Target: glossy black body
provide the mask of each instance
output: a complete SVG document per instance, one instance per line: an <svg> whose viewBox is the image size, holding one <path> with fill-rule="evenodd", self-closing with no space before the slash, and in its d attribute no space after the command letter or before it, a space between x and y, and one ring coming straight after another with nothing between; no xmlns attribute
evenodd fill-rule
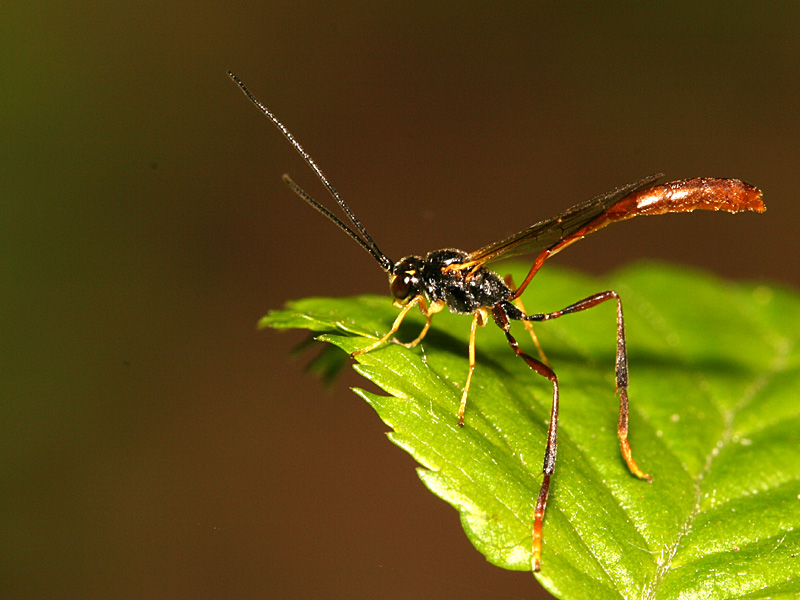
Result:
<svg viewBox="0 0 800 600"><path fill-rule="evenodd" d="M448 269L449 266L461 264L469 259L469 253L455 249L444 249L428 253L424 259L417 256L406 257L394 265L393 274L402 277L404 273L410 275L408 293L401 300L423 294L429 306L443 301L451 312L458 314L472 314L480 308L490 308L499 303L513 299L513 292L497 274L484 267L479 267L474 271L467 269Z"/></svg>

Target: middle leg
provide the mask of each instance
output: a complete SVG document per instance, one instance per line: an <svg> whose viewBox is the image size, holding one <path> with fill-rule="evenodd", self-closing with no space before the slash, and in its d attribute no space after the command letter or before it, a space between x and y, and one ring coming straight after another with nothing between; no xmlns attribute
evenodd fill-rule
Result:
<svg viewBox="0 0 800 600"><path fill-rule="evenodd" d="M547 378L553 385L552 403L543 466L543 479L535 507L532 539L533 571L539 571L541 563L543 521L549 493L550 480L555 468L557 451L557 432L559 401L559 392L557 376L551 368L543 362L528 355L520 349L516 340L510 332L510 324L507 307L514 308L512 304L502 303L494 306L493 313L495 322L504 332L509 344L516 355L523 359L530 368L540 375Z"/></svg>

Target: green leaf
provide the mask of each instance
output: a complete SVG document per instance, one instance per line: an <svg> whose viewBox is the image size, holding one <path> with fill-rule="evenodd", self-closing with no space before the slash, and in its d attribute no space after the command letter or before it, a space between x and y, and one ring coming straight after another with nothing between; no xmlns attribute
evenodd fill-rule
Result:
<svg viewBox="0 0 800 600"><path fill-rule="evenodd" d="M800 298L788 290L752 284L734 284L682 268L653 264L635 266L599 280L549 267L539 274L523 298L530 312L554 311L602 289L616 289L623 299L630 364L630 439L636 461L655 478L651 486L629 474L615 437L618 406L614 390L615 316L613 303L538 325L537 333L560 382L559 454L545 520L541 583L560 598L754 598L796 597L800 592L800 360ZM492 324L478 332L476 369L463 429L457 426L456 412L467 369L467 340L471 318L442 312L422 344L413 350L392 343L359 357L356 370L389 394L384 396L356 390L393 430L389 438L423 465L418 471L423 483L458 510L469 539L494 564L515 570L530 570L532 510L539 490L551 392L550 384L527 368L510 350L502 333ZM362 348L389 329L397 313L388 296L301 300L262 319L262 326L309 329L347 352ZM400 339L414 339L425 319L414 310L399 332ZM517 339L535 353L522 326L514 330ZM518 282L525 269L511 269Z"/></svg>

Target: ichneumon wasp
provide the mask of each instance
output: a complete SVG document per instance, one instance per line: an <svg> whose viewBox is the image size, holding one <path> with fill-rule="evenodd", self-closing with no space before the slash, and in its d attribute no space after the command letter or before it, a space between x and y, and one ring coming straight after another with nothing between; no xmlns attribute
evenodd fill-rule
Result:
<svg viewBox="0 0 800 600"><path fill-rule="evenodd" d="M458 411L459 425L463 425L469 390L475 366L475 341L477 328L493 320L504 333L510 347L529 367L552 383L552 404L543 465L543 479L535 507L532 540L532 569L537 572L541 566L542 530L549 489L556 462L559 391L558 378L550 366L533 331L532 322L546 321L594 307L606 301L615 301L617 315L616 390L620 398L618 433L621 452L632 474L649 482L653 479L640 469L633 458L628 438L628 365L622 304L619 295L613 289L595 293L556 312L527 314L520 300L521 295L546 260L578 240L610 224L638 216L705 210L720 210L732 213L743 211L763 212L765 208L759 189L736 179L699 178L656 184L661 175L653 175L577 204L559 215L535 224L509 237L472 252L450 249L435 250L424 256L407 256L394 263L383 253L308 153L269 109L262 104L234 74L228 75L282 133L315 173L344 212L355 230L310 196L285 174L283 179L293 192L334 223L372 256L388 275L394 303L401 310L389 331L373 343L353 353L357 355L375 350L392 339L408 312L417 306L427 320L417 339L403 345L410 348L420 344L430 327L433 315L446 308L454 313L472 315L468 352L469 365ZM502 278L485 266L490 262L528 254L536 256L528 273L519 287L509 278ZM537 359L522 351L510 331L510 321L523 321L540 355Z"/></svg>

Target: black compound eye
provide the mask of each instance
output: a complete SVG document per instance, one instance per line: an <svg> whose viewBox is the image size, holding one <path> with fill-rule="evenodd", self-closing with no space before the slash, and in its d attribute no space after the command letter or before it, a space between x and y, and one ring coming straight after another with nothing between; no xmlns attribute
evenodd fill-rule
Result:
<svg viewBox="0 0 800 600"><path fill-rule="evenodd" d="M401 300L405 299L409 294L411 290L411 275L406 272L401 272L391 281L391 292L396 299Z"/></svg>
<svg viewBox="0 0 800 600"><path fill-rule="evenodd" d="M390 284L392 294L396 300L403 301L409 298L409 296L418 294L420 284L419 277L422 266L422 261L419 257L413 256L409 256L396 263L393 269L393 277Z"/></svg>

